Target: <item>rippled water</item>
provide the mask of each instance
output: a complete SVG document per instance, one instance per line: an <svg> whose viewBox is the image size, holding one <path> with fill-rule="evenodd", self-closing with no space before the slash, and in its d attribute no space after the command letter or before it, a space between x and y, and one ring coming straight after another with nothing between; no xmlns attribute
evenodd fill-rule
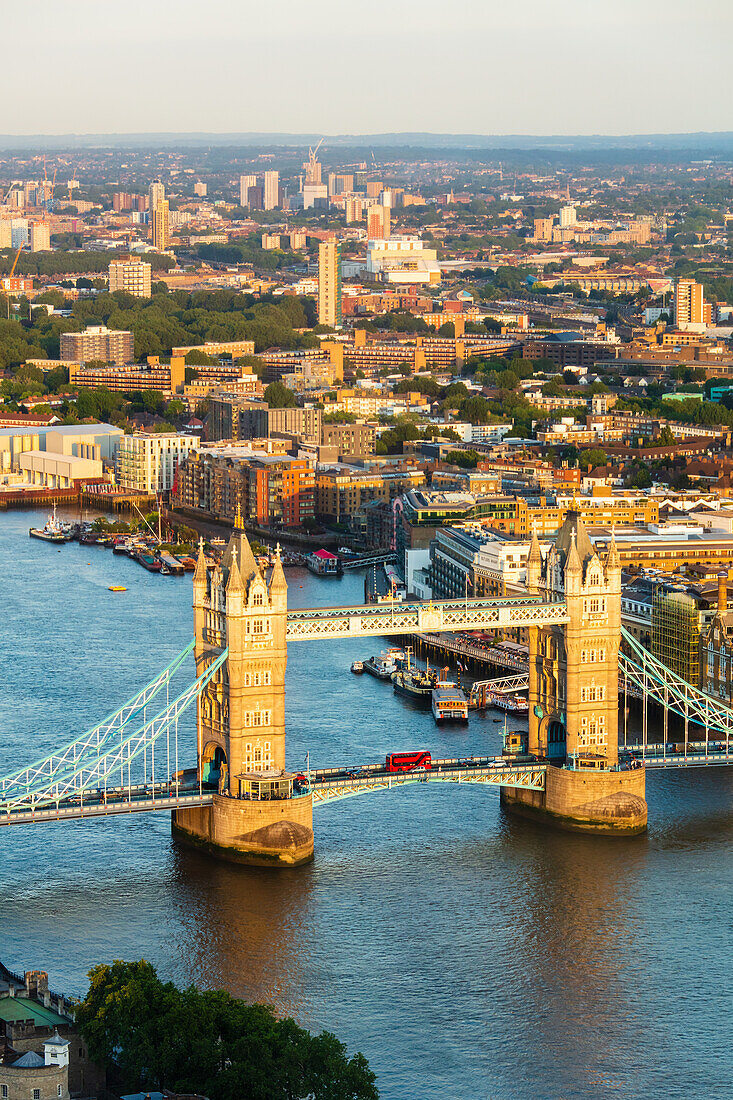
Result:
<svg viewBox="0 0 733 1100"><path fill-rule="evenodd" d="M369 1057L386 1100L638 1097L731 1097L733 776L727 768L650 775L648 835L632 840L607 840L553 832L503 815L495 791L443 785L378 793L316 810L316 862L303 870L273 872L222 865L174 844L166 815L0 830L0 958L14 969L44 967L56 988L81 994L87 969L97 961L145 956L176 982L226 988L242 997L267 1001L312 1029L329 1028ZM3 616L0 638L0 773L64 743L122 701L185 646L192 633L191 578L160 578L106 550L70 544L59 549L28 538L27 528L45 517L27 512L0 515L0 570ZM419 748L458 754L497 751L502 725L472 714L468 729L441 728L374 679L349 675L350 660L381 650L377 641L291 644L287 684L289 763L299 768L308 750L313 765L378 760L390 749ZM329 581L288 570L291 606L361 602L362 576ZM109 583L127 584L127 593L109 593Z"/></svg>

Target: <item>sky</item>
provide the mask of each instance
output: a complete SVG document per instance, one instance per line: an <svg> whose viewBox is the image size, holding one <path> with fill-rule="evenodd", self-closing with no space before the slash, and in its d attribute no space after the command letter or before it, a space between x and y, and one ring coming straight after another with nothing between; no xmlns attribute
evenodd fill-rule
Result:
<svg viewBox="0 0 733 1100"><path fill-rule="evenodd" d="M4 109L0 118L0 133L19 134L179 132L268 132L343 134L402 132L501 134L627 134L733 130L733 66L730 62L733 2L727 0L420 0L102 0L2 0Z"/></svg>

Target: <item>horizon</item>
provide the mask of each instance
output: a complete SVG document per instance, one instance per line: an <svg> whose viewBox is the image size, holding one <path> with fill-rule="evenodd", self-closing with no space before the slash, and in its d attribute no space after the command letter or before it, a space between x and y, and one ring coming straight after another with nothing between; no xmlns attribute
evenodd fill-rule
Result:
<svg viewBox="0 0 733 1100"><path fill-rule="evenodd" d="M612 10L580 0L562 0L551 8L542 0L527 0L520 16L495 0L460 0L448 14L438 0L424 0L419 7L404 0L377 0L345 10L336 0L316 0L306 9L294 0L256 12L256 24L235 0L210 0L204 15L195 0L130 0L111 27L93 0L39 0L35 9L34 70L51 76L46 80L29 80L27 57L20 51L10 51L6 66L6 87L22 90L22 111L9 112L13 134L188 132L242 133L244 121L266 133L380 133L386 121L399 133L424 132L426 122L438 133L450 132L458 119L463 134L480 134L497 127L506 135L667 133L673 119L675 132L727 131L733 82L728 61L728 34L710 32L731 25L727 0L706 0L704 13L681 0L618 0ZM23 42L29 27L21 5L5 12L6 41ZM706 74L704 101L683 77L698 67Z"/></svg>

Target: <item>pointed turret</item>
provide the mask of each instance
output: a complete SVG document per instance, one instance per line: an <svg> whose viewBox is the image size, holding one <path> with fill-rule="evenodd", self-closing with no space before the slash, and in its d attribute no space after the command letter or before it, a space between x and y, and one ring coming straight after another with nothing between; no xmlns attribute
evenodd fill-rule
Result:
<svg viewBox="0 0 733 1100"><path fill-rule="evenodd" d="M275 552L275 560L269 582L269 592L271 601L274 605L278 596L281 600L287 591L287 583L285 577L281 559L281 550L278 542Z"/></svg>
<svg viewBox="0 0 733 1100"><path fill-rule="evenodd" d="M576 543L575 530L571 530L570 545L567 555L565 566L565 574L574 573L580 574L582 571L582 566Z"/></svg>
<svg viewBox="0 0 733 1100"><path fill-rule="evenodd" d="M260 573L245 531L240 509L238 505L234 523L234 529L222 559L222 567L226 570L231 565L233 551L236 547L240 575L243 583L246 588L254 577L261 577Z"/></svg>
<svg viewBox="0 0 733 1100"><path fill-rule="evenodd" d="M229 573L226 587L227 597L233 593L241 594L243 590L242 578L237 563L237 551L236 546L232 548L232 554L229 569Z"/></svg>
<svg viewBox="0 0 733 1100"><path fill-rule="evenodd" d="M199 539L199 547L193 579L194 584L206 584L207 576L207 570L204 552L204 545L203 538Z"/></svg>
<svg viewBox="0 0 733 1100"><path fill-rule="evenodd" d="M539 586L542 566L542 558L540 545L536 532L536 527L534 527L527 562L527 586L530 591L536 591Z"/></svg>
<svg viewBox="0 0 733 1100"><path fill-rule="evenodd" d="M615 538L615 529L612 529L612 534L611 541L609 545L606 566L607 571L612 570L621 570L621 562Z"/></svg>

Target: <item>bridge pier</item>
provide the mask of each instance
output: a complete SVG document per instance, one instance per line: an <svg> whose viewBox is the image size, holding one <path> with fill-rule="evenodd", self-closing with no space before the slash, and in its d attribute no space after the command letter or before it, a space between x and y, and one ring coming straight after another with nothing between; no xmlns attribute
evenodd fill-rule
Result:
<svg viewBox="0 0 733 1100"><path fill-rule="evenodd" d="M548 766L545 777L545 790L539 791L501 787L501 804L510 813L550 824L563 830L609 836L632 836L644 832L647 827L647 804L645 800L645 768L620 771L615 770L571 769Z"/></svg>
<svg viewBox="0 0 733 1100"><path fill-rule="evenodd" d="M267 867L296 867L312 861L314 856L314 840L312 826L312 795L267 802L250 802L223 795L215 795L211 806L174 811L172 823L172 835L182 842L228 862Z"/></svg>

